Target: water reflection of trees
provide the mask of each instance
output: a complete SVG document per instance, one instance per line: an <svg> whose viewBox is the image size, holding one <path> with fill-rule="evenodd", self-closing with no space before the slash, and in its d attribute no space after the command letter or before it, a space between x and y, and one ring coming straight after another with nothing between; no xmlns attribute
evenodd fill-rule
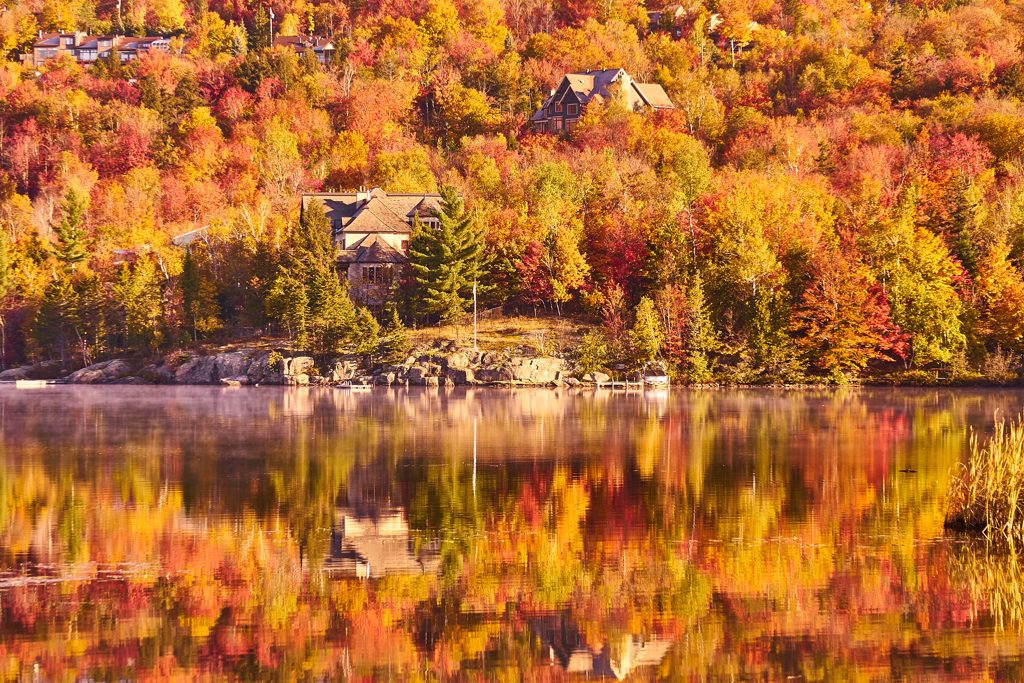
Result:
<svg viewBox="0 0 1024 683"><path fill-rule="evenodd" d="M948 638L971 624L1020 623L1019 576L975 550L940 542L947 472L962 454L968 425L983 425L1016 395L995 393L822 391L690 392L661 397L531 391L393 391L356 395L335 391L139 390L114 401L99 388L69 394L1 395L4 440L0 472L0 646L23 667L40 660L53 671L89 666L200 671L264 678L304 671L357 675L509 673L533 666L618 671L661 652L662 663L636 672L773 678L925 666L917 651L951 662L1004 651L998 637ZM361 520L376 514L400 515L401 533L386 538L418 559L436 552L437 571L410 572L408 562L361 580L331 565L340 516Z"/></svg>

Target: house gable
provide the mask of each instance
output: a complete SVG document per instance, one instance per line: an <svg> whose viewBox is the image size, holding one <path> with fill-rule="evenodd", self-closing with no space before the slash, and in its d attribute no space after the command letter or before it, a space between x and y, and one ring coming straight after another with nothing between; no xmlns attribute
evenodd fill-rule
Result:
<svg viewBox="0 0 1024 683"><path fill-rule="evenodd" d="M659 84L638 84L622 68L597 71L566 74L531 119L535 132L555 132L572 128L578 121L587 105L593 102L605 102L613 98L613 88L618 82L626 85L629 104L634 110L674 108Z"/></svg>

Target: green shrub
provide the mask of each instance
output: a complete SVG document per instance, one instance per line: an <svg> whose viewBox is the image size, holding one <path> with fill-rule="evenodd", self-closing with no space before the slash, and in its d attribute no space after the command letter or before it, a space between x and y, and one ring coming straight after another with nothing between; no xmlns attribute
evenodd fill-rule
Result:
<svg viewBox="0 0 1024 683"><path fill-rule="evenodd" d="M267 369L273 372L279 371L283 366L283 355L276 351L272 351L269 356L267 363Z"/></svg>
<svg viewBox="0 0 1024 683"><path fill-rule="evenodd" d="M584 334L574 354L574 363L575 371L579 374L585 374L600 371L608 363L608 346L603 333L598 330L590 330Z"/></svg>

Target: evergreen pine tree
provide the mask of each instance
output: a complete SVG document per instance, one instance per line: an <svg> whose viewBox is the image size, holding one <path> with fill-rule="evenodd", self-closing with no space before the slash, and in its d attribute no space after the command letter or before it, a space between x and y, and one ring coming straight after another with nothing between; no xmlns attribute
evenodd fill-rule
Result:
<svg viewBox="0 0 1024 683"><path fill-rule="evenodd" d="M232 26L232 34L230 49L231 55L234 57L244 56L248 51L247 33L240 27Z"/></svg>
<svg viewBox="0 0 1024 683"><path fill-rule="evenodd" d="M379 336L380 326L370 311L364 307L360 307L355 321L356 329L356 352L371 359L378 352L380 345L380 338Z"/></svg>
<svg viewBox="0 0 1024 683"><path fill-rule="evenodd" d="M916 77L913 63L906 44L900 41L893 51L890 60L891 88L895 99L910 98L914 92L916 84Z"/></svg>
<svg viewBox="0 0 1024 683"><path fill-rule="evenodd" d="M194 255L189 250L186 254L183 264L183 270L179 284L183 299L183 309L185 320L191 328L193 341L197 341L201 333L206 334L214 331L222 325L219 319L219 306L216 301L216 288L210 280L204 277Z"/></svg>
<svg viewBox="0 0 1024 683"><path fill-rule="evenodd" d="M439 314L443 323L455 323L472 302L472 290L474 281L478 282L478 293L490 288L479 282L486 277L488 261L485 255L482 231L475 223L475 217L465 211L463 201L452 186L443 186L441 190L441 208L431 212L440 224L436 229L417 223L412 234L409 251L417 289L417 298L422 304L424 312Z"/></svg>
<svg viewBox="0 0 1024 683"><path fill-rule="evenodd" d="M161 331L162 315L163 311L160 287L155 265L149 257L140 257L133 266L125 264L112 288L113 299L116 303L116 310L119 315L125 350L131 349L146 350L158 347L163 337Z"/></svg>
<svg viewBox="0 0 1024 683"><path fill-rule="evenodd" d="M87 258L86 246L87 242L87 235L82 225L84 221L84 216L87 206L85 197L74 188L70 187L61 206L64 216L56 228L59 244L56 252L58 259L67 264L68 270L75 271L78 264Z"/></svg>
<svg viewBox="0 0 1024 683"><path fill-rule="evenodd" d="M346 286L340 282L332 261L314 270L309 282L309 324L311 335L311 350L316 354L322 356L337 352L340 346L351 339L358 331L356 308L348 294Z"/></svg>
<svg viewBox="0 0 1024 683"><path fill-rule="evenodd" d="M698 272L687 290L686 302L688 326L687 342L689 353L689 366L688 375L691 382L699 383L711 380L711 369L710 354L718 349L719 339L713 325L704 290L702 278Z"/></svg>
<svg viewBox="0 0 1024 683"><path fill-rule="evenodd" d="M332 237L332 229L326 215L323 204L317 200L313 200L303 211L298 225L292 233L290 240L293 254L309 272L319 264L334 264L335 250Z"/></svg>
<svg viewBox="0 0 1024 683"><path fill-rule="evenodd" d="M43 300L32 328L32 337L39 350L50 355L59 355L62 369L67 369L69 347L76 336L75 327L78 322L78 307L77 297L67 273L58 273L46 288Z"/></svg>
<svg viewBox="0 0 1024 683"><path fill-rule="evenodd" d="M318 201L313 201L304 209L299 224L292 233L290 262L297 276L303 280L307 296L307 318L310 347L314 353L323 356L338 351L339 347L357 334L356 309L347 292L347 283L343 284L337 272L331 226L327 219L323 205Z"/></svg>
<svg viewBox="0 0 1024 683"><path fill-rule="evenodd" d="M760 287L754 299L754 312L750 327L746 356L757 368L765 370L775 376L795 368L796 353L787 333L789 325L790 309L788 296L785 290L773 291L769 286Z"/></svg>
<svg viewBox="0 0 1024 683"><path fill-rule="evenodd" d="M951 207L947 229L951 246L964 268L972 277L976 278L978 274L978 266L981 256L973 234L975 226L978 204L977 200L972 196L970 181L959 182L952 191Z"/></svg>
<svg viewBox="0 0 1024 683"><path fill-rule="evenodd" d="M386 360L400 361L409 353L410 345L406 329L398 313L397 307L393 302L389 302L386 308L387 324L385 328L385 334L382 345L382 351Z"/></svg>
<svg viewBox="0 0 1024 683"><path fill-rule="evenodd" d="M177 84L174 91L174 101L178 115L188 114L205 103L200 90L199 83L191 71L186 71Z"/></svg>
<svg viewBox="0 0 1024 683"><path fill-rule="evenodd" d="M83 365L90 365L98 355L102 353L106 346L105 340L107 332L105 310L107 301L103 282L98 275L91 273L78 279L74 284L78 307L77 341L82 358Z"/></svg>
<svg viewBox="0 0 1024 683"><path fill-rule="evenodd" d="M309 301L304 283L292 275L286 267L282 265L279 269L279 274L269 289L266 300L266 309L268 314L284 324L288 331L290 343L304 346L306 339L306 332L307 312Z"/></svg>
<svg viewBox="0 0 1024 683"><path fill-rule="evenodd" d="M248 33L248 45L251 50L256 51L262 50L271 46L270 35L270 20L266 9L261 5L254 15L251 27Z"/></svg>

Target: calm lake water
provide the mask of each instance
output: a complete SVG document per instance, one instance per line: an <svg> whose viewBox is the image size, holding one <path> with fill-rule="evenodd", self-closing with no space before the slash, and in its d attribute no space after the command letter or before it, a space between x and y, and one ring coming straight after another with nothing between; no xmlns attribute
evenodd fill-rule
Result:
<svg viewBox="0 0 1024 683"><path fill-rule="evenodd" d="M964 458L970 429L990 432L995 413L1016 416L1024 406L1024 392L923 390L684 391L638 394L524 390L376 390L366 393L310 388L53 387L31 391L2 386L0 398L0 680L581 680L606 676L639 680L1023 680L1024 561L1005 549L943 532L944 497L951 471Z"/></svg>

